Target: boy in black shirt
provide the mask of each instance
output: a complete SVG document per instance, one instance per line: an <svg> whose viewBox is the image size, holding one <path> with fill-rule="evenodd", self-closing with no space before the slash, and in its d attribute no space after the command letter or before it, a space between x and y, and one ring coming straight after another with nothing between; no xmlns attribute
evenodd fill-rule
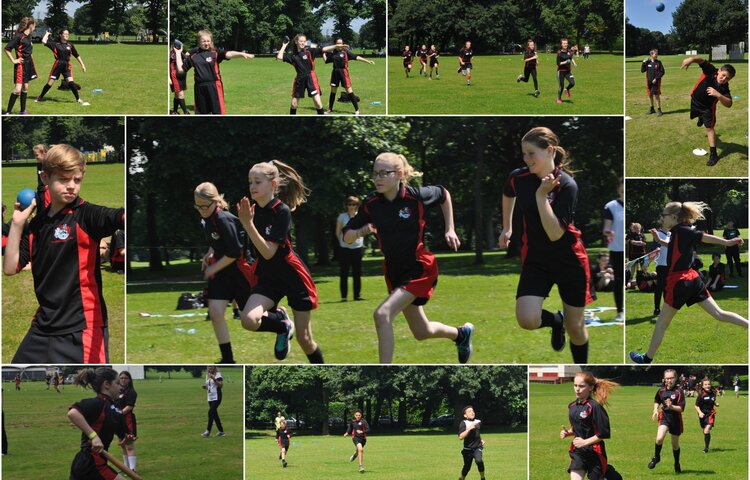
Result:
<svg viewBox="0 0 750 480"><path fill-rule="evenodd" d="M648 113L652 114L656 113L654 109L654 97L656 98L658 111L658 116L662 116L660 96L660 88L661 80L665 72L662 63L658 58L658 50L654 48L649 51L650 57L645 59L642 63L641 68L641 73L646 73L646 82L647 92L650 103L650 109Z"/></svg>
<svg viewBox="0 0 750 480"><path fill-rule="evenodd" d="M357 409L354 413L354 419L349 422L347 429L343 436L345 437L351 434L352 441L356 447L356 451L350 458L350 462L353 462L357 458L359 462L359 472L364 474L363 459L363 450L367 440L367 435L370 430L369 425L365 419L363 418L361 410Z"/></svg>
<svg viewBox="0 0 750 480"><path fill-rule="evenodd" d="M470 470L472 465L473 460L476 464L482 480L485 478L485 469L482 456L484 443L480 434L481 421L475 418L475 412L472 405L466 405L463 410L464 420L459 424L458 436L460 440L463 440L463 445L462 454L464 463L459 480L464 480Z"/></svg>

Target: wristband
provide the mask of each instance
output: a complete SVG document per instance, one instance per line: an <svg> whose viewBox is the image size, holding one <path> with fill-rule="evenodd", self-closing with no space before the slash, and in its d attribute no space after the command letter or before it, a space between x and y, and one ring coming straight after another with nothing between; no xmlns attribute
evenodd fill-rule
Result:
<svg viewBox="0 0 750 480"><path fill-rule="evenodd" d="M97 436L97 432L96 431L92 431L88 436L89 439L92 440Z"/></svg>

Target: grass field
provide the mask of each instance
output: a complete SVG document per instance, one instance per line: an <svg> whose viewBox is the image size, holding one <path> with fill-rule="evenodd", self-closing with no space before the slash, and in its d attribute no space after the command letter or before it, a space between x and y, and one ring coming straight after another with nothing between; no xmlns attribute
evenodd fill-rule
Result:
<svg viewBox="0 0 750 480"><path fill-rule="evenodd" d="M31 271L24 271L14 276L2 278L3 317L2 328L2 361L9 364L22 339L28 330L30 322L38 306L34 292ZM81 192L82 198L95 204L116 207L123 206L125 202L124 187L124 164L88 164ZM109 343L110 361L121 363L124 359L124 317L125 293L123 276L102 268L102 279L109 320ZM24 188L36 188L36 170L34 165L18 167L2 167L2 201L12 210L17 192ZM9 221L11 214L10 210L6 216Z"/></svg>
<svg viewBox="0 0 750 480"><path fill-rule="evenodd" d="M626 58L626 114L633 119L626 121L626 176L631 177L748 177L748 102L746 97L748 90L748 76L747 61L735 64L737 76L729 82L734 104L730 109L717 104L716 119L717 146L720 162L712 167L705 166L708 156L696 156L691 152L696 148L709 149L704 127L696 127L696 119L690 120L690 93L702 73L699 65L691 65L687 71L678 69L685 55L660 56L666 72L661 85L661 99L664 116L648 115L649 101L645 86L645 74L640 73L641 63L646 56ZM717 67L726 62L716 62ZM709 56L700 55L703 59Z"/></svg>
<svg viewBox="0 0 750 480"><path fill-rule="evenodd" d="M351 439L340 435L326 436L293 436L287 458L288 468L282 468L278 459L279 449L272 432L256 432L246 432L246 478L301 480L305 479L340 478L357 475L358 463L348 461L354 449ZM380 435L374 433L368 437L364 458L365 476L381 478L411 480L430 480L438 478L456 478L460 475L463 464L461 453L462 443L453 431L445 432L432 432ZM482 437L486 444L483 454L487 478L526 479L527 467L526 432L500 433L486 433L483 428ZM480 478L474 464L467 479Z"/></svg>
<svg viewBox="0 0 750 480"><path fill-rule="evenodd" d="M694 398L686 398L686 411L683 415L684 432L680 439L682 472L679 479L699 479L744 480L748 478L748 407L746 391L737 400L731 391L718 399L716 426L712 431L711 448L708 454L703 453L703 433L699 426L694 406ZM628 386L615 391L611 396L608 411L611 427L611 439L606 440L606 448L609 461L625 479L663 478L675 478L669 438L665 441L661 463L653 470L648 470L647 465L654 453L654 443L657 427L651 420L653 400L657 387ZM572 438L561 440L559 436L561 424L569 425L567 405L575 399L571 383L560 385L530 384L530 478L538 480L567 478L566 470L569 464L568 448Z"/></svg>
<svg viewBox="0 0 750 480"><path fill-rule="evenodd" d="M515 318L515 293L519 275L519 259L504 259L499 253L485 253L485 265L473 265L473 254L437 254L441 275L434 296L424 309L430 319L452 325L459 325L470 320L476 327L473 363L565 363L571 360L570 351L554 352L549 345L549 330L526 331L517 326ZM181 291L200 292L205 284L199 280L200 265L186 263L174 266L157 276L149 274L146 268L135 268L128 278L128 361L137 363L210 362L220 357L210 322L204 321L206 309L198 310L197 316L182 318L140 318L139 312L166 314L186 313L173 311ZM327 363L358 364L378 362L377 339L372 318L373 312L386 295L380 258L367 258L363 265L363 295L366 301L341 303L338 287L338 268L336 264L326 267L311 267L319 295L319 309L312 313L314 337L321 347ZM394 363L457 363L455 344L445 340L416 341L410 332L403 317L399 316L394 322L395 348ZM238 320L232 320L230 309L227 314L235 358L239 363L276 363L272 352L274 339L272 335L243 331ZM590 363L621 363L623 358L623 330L621 326L590 328ZM287 363L308 363L306 358L294 341ZM563 306L554 288L544 307L553 311ZM604 293L593 306L614 306L613 295ZM603 321L613 321L616 312L608 311L598 314ZM177 328L197 331L193 335L176 331ZM357 338L357 349L351 349L351 338ZM597 252L589 250L593 259Z"/></svg>
<svg viewBox="0 0 750 480"><path fill-rule="evenodd" d="M541 114L548 115L599 114L621 115L623 111L623 86L622 55L592 55L590 60L576 59L578 66L573 69L576 86L571 90L572 99L564 98L564 104L557 104L557 71L555 66L556 54L540 54L540 63L537 68L540 96L535 99L532 79L528 84L516 82L516 77L523 72L522 55L476 56L473 60L472 85L467 87L465 77L457 73L458 63L457 56L445 54L441 58L440 78L431 80L418 76L420 65L415 59L410 79L405 77L401 56L389 57L389 114Z"/></svg>
<svg viewBox="0 0 750 480"><path fill-rule="evenodd" d="M222 369L224 380L223 400L219 412L227 436L217 438L215 426L211 438L200 437L206 426L208 406L202 378L195 379L172 372L172 379L167 379L167 373L148 373L154 380L135 380L133 384L139 396L134 410L137 420L139 438L136 442L137 470L145 479L198 480L210 479L223 480L242 480L243 375L241 369ZM2 468L3 478L11 480L29 480L67 478L72 460L79 449L81 434L67 419L66 414L69 406L82 399L94 397L93 391L66 385L59 395L52 389L47 391L43 382L22 382L21 391L15 391L11 381L4 385L4 420L8 437L9 453L3 457ZM121 450L116 444L116 437L108 451L121 460ZM41 439L49 439L52 445L40 446Z"/></svg>
<svg viewBox="0 0 750 480"><path fill-rule="evenodd" d="M706 313L698 305L682 308L672 321L655 360L658 363L747 363L748 359L747 337L748 331L732 324L718 322ZM653 316L653 293L646 293L630 290L626 294L626 350L636 350L644 353L648 348L656 320ZM726 281L727 285L739 285L737 289L725 289L711 294L722 309L738 313L747 319L748 312L748 280L746 247L742 247L741 260L743 267L743 277L727 277ZM723 248L712 248L708 246L702 248L700 258L704 263L706 271L711 263L711 253L715 251L723 254ZM722 254L722 263L727 261Z"/></svg>
<svg viewBox="0 0 750 480"><path fill-rule="evenodd" d="M68 114L78 115L101 114L167 114L166 101L168 92L166 75L167 49L166 45L130 45L120 44L92 45L82 42L73 42L87 69L84 73L76 60L72 60L74 80L83 87L79 96L91 106L77 104L71 92L58 90L59 81L53 85L41 103L34 102L48 79L54 60L52 52L41 44L35 44L33 52L38 78L29 83L27 110L30 114L39 115ZM13 67L5 58L2 63L2 91L3 113L7 105L7 101L13 86ZM20 99L12 111L17 114L20 110ZM102 93L93 93L94 89L101 89Z"/></svg>
<svg viewBox="0 0 750 480"><path fill-rule="evenodd" d="M227 114L289 115L292 85L295 75L293 67L274 58L263 57L250 60L238 59L222 62L221 69ZM361 114L386 114L386 104L385 59L374 59L375 65L354 61L350 62L349 69L353 91L361 100L359 105ZM316 71L321 91L321 99L326 110L330 92L331 65L326 65L322 58L316 61ZM184 93L189 110L193 113L194 93L193 71L188 71L188 90ZM297 113L313 115L317 114L311 97L300 100ZM334 107L334 114L354 114L351 103L341 103L337 101ZM339 86L337 100L343 89ZM381 102L373 106L372 102Z"/></svg>

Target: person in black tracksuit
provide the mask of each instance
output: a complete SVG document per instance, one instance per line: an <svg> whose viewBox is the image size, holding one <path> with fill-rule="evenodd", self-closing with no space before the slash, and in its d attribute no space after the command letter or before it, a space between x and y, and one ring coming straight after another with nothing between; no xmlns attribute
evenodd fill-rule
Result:
<svg viewBox="0 0 750 480"><path fill-rule="evenodd" d="M715 418L716 412L715 408L720 404L716 401L717 391L711 387L711 382L708 378L704 378L701 383L701 388L696 396L695 407L698 417L700 426L704 434L704 454L709 451L711 436L711 431L715 424Z"/></svg>
<svg viewBox="0 0 750 480"><path fill-rule="evenodd" d="M363 418L361 410L357 409L354 413L354 418L348 423L346 432L342 435L345 437L350 435L356 448L355 452L350 458L350 462L358 460L360 473L364 473L363 460L363 450L367 441L367 435L370 431L369 423Z"/></svg>
<svg viewBox="0 0 750 480"><path fill-rule="evenodd" d="M619 385L609 380L596 378L590 372L579 372L574 378L574 391L576 395L576 400L568 405L568 415L570 427L563 425L560 434L561 440L570 436L574 437L569 448L570 463L568 469L571 480L582 479L587 476L589 480L613 480L622 478L609 463L604 441L609 438L611 433L609 417L604 407L612 390Z"/></svg>
<svg viewBox="0 0 750 480"><path fill-rule="evenodd" d="M574 225L575 210L579 188L574 179L564 170L567 166L567 153L559 144L559 137L546 127L536 127L526 133L521 141L525 167L512 171L504 186L502 205L503 230L499 240L500 248L507 248L513 233L513 213L516 205L523 218L521 274L516 293L516 319L522 328L531 330L549 326L552 332L551 347L560 352L566 344L565 333L567 329L574 363L586 363L588 358L588 334L584 321L584 307L593 301L590 291L590 268L587 253L580 239L581 233ZM553 313L542 308L544 300L556 283L564 306L563 312Z"/></svg>
<svg viewBox="0 0 750 480"><path fill-rule="evenodd" d="M537 75L538 53L536 49L534 40L529 39L527 42L527 47L524 53L524 74L517 76L517 82L528 82L530 77L533 79L534 87L534 96L537 97L541 94L539 93Z"/></svg>
<svg viewBox="0 0 750 480"><path fill-rule="evenodd" d="M181 48L173 47L177 74L185 75L190 68L194 68L194 108L196 114L226 114L223 85L219 65L222 61L240 57L246 59L253 59L255 55L243 52L219 49L215 48L211 31L201 29L198 33L198 47L190 52L190 56L184 56Z"/></svg>
<svg viewBox="0 0 750 480"><path fill-rule="evenodd" d="M58 78L63 78L67 80L69 87L77 102L87 105L79 96L81 85L74 82L71 57L75 58L79 63L83 71L87 71L86 67L81 57L78 53L74 45L69 40L69 30L63 29L60 33L58 42L49 42L50 31L46 32L42 39L42 43L52 51L55 58L55 61L49 75L49 79L34 102L41 102L46 94Z"/></svg>
<svg viewBox="0 0 750 480"><path fill-rule="evenodd" d="M375 62L357 55L348 48L343 48L343 39L336 39L336 45L339 49L332 53L325 53L326 63L333 63L333 68L330 81L331 91L329 98L329 107L325 113L332 113L336 97L338 86L341 85L345 90L349 100L354 108L356 116L359 114L359 103L360 99L353 91L348 69L349 60L360 61L371 65Z"/></svg>
<svg viewBox="0 0 750 480"><path fill-rule="evenodd" d="M735 245L725 247L725 253L730 277L734 277L734 270L736 269L738 278L742 276L741 262L740 257L740 251L739 246ZM722 237L728 241L741 236L740 231L735 228L734 220L728 220L727 225L723 232Z"/></svg>
<svg viewBox="0 0 750 480"><path fill-rule="evenodd" d="M658 420L658 427L656 439L654 456L648 464L648 469L654 469L661 459L660 455L667 433L671 434L671 441L674 459L674 469L676 473L681 473L679 436L683 433L683 420L682 416L685 406L685 394L676 384L677 375L675 369L668 369L664 371L663 386L655 393L652 421Z"/></svg>
<svg viewBox="0 0 750 480"><path fill-rule="evenodd" d="M292 435L291 432L287 426L286 420L281 420L278 428L276 432L276 437L277 443L281 451L280 456L282 467L286 468L287 466L286 456L287 456L290 446L290 439Z"/></svg>
<svg viewBox="0 0 750 480"><path fill-rule="evenodd" d="M557 68L558 88L557 103L562 103L562 95L564 90L567 97L570 98L570 91L575 85L574 75L572 73L572 66L577 66L574 59L575 53L568 46L568 39L564 38L561 41L561 47L557 54L556 62ZM566 79L568 83L567 87L565 87L565 83Z"/></svg>
<svg viewBox="0 0 750 480"><path fill-rule="evenodd" d="M80 198L79 194L85 171L85 160L80 151L69 145L59 144L51 148L45 157L40 178L44 184L37 193L37 199L25 210L15 209L7 244L3 267L5 275L15 275L31 262L35 291L39 305L28 332L19 346L12 363L106 363L108 355L108 318L102 290L99 253L99 243L102 238L110 236L118 229L124 229L124 210L93 205ZM26 222L35 207L39 210L26 229Z"/></svg>
<svg viewBox="0 0 750 480"><path fill-rule="evenodd" d="M209 314L221 354L220 364L235 364L229 332L225 319L225 312L228 305L233 300L237 302L238 308L244 309L251 294L255 280L247 235L238 218L227 211L228 205L213 183L205 182L196 187L194 193L194 206L200 215L209 244L208 252L204 255L202 263L203 276L208 281L206 297L208 301ZM293 327L283 308L278 308L264 315L255 331L276 333L284 336Z"/></svg>
<svg viewBox="0 0 750 480"><path fill-rule="evenodd" d="M20 97L20 114L26 114L26 105L29 82L37 78L37 73L32 55L33 47L30 36L36 27L36 21L31 17L23 17L19 23L16 31L13 36L4 49L6 55L14 65L14 88L9 98L8 106L6 112L11 114L15 103L16 99ZM12 52L15 50L16 55L14 59Z"/></svg>
<svg viewBox="0 0 750 480"><path fill-rule="evenodd" d="M97 393L96 397L82 400L70 406L67 415L71 423L82 431L80 449L73 460L70 470L69 480L125 480L125 477L118 474L107 464L107 460L99 454L103 450L107 450L116 434L122 438L121 445L131 444L136 438L127 431L122 411L114 405L114 399L119 395L120 389L117 372L109 367L102 367L95 370L91 369L82 370L76 377L74 384L86 387L90 387Z"/></svg>
<svg viewBox="0 0 750 480"><path fill-rule="evenodd" d="M129 434L134 438L138 438L136 417L133 411L137 400L137 393L134 388L131 374L127 371L123 371L119 373L118 379L121 390L119 394L114 401L115 406L120 409L124 417L124 421L126 429L126 435L118 437L122 440ZM123 443L122 446L123 463L135 472L136 470L136 456L134 443Z"/></svg>
<svg viewBox="0 0 750 480"><path fill-rule="evenodd" d="M463 441L462 455L463 459L463 466L459 480L464 480L471 469L472 463L476 463L481 478L485 479L485 466L483 460L483 451L485 443L481 438L480 430L481 426L481 421L476 418L473 406L468 405L463 408L463 414L464 418L459 425L458 435L459 439Z"/></svg>
<svg viewBox="0 0 750 480"><path fill-rule="evenodd" d="M403 64L404 71L407 78L409 78L414 56L414 52L411 51L409 45L406 45L401 55Z"/></svg>
<svg viewBox="0 0 750 480"><path fill-rule="evenodd" d="M646 73L646 83L647 93L650 103L650 109L648 114L653 114L657 112L654 109L654 98L656 99L658 111L658 116L662 116L661 103L660 97L661 93L660 88L661 80L665 73L662 62L658 58L658 50L654 48L650 52L650 57L643 60L641 67L641 73Z"/></svg>
<svg viewBox="0 0 750 480"><path fill-rule="evenodd" d="M308 269L293 249L291 241L292 211L305 202L309 191L294 168L277 160L254 164L249 173L249 186L252 202L245 196L237 206L240 220L251 241L255 261L254 270L257 281L252 294L242 313L241 320L244 328L254 330L263 313L275 306L285 297L294 314L294 328L277 337L275 348L277 358L283 359L289 351L289 341L297 330L297 341L311 363L324 363L322 352L312 335L311 312L318 307L317 289Z"/></svg>
<svg viewBox="0 0 750 480"><path fill-rule="evenodd" d="M181 108L184 114L189 114L185 101L185 92L187 89L187 75L184 73L180 74L177 69L177 65L176 58L178 54L175 50L170 51L169 72L169 83L170 89L174 94L172 114L179 114L179 108ZM183 65L184 65L187 58L186 53L182 52L180 54Z"/></svg>

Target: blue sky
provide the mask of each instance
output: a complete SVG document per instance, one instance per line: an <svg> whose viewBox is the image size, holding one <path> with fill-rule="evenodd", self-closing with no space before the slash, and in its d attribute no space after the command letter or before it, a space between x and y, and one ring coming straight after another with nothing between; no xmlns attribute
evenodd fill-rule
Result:
<svg viewBox="0 0 750 480"><path fill-rule="evenodd" d="M640 28L646 28L652 31L659 31L665 34L669 33L672 27L672 14L682 2L679 0L628 0L626 3L626 16L629 18L630 24ZM656 5L663 2L666 9L662 12L656 12Z"/></svg>

